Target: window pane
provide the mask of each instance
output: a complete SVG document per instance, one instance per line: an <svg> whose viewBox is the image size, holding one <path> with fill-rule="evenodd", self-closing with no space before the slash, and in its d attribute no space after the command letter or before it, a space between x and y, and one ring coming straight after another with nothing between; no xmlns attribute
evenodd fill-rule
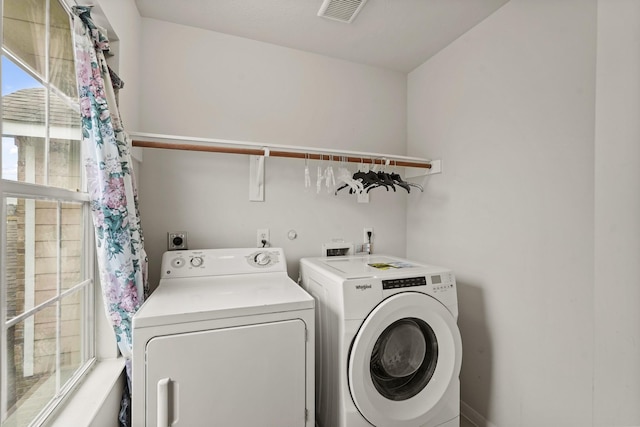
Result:
<svg viewBox="0 0 640 427"><path fill-rule="evenodd" d="M50 136L48 161L49 165L48 172L49 176L48 185L64 188L75 191L81 190L80 157L80 112L69 105L69 101L57 95L55 91L51 91L49 100L50 104Z"/></svg>
<svg viewBox="0 0 640 427"><path fill-rule="evenodd" d="M73 46L71 34L70 20L67 13L57 0L51 0L51 7L50 54L50 80L51 84L67 96L71 98L77 98L77 93L74 59Z"/></svg>
<svg viewBox="0 0 640 427"><path fill-rule="evenodd" d="M1 425L16 427L27 426L33 419L49 402L54 396L56 392L56 304L41 311L8 329L7 334L7 343L8 356L6 361L8 401L7 406L7 419Z"/></svg>
<svg viewBox="0 0 640 427"><path fill-rule="evenodd" d="M7 289L7 320L12 318L55 296L57 291L57 202L20 198L5 198L7 212L6 233L7 250L5 270Z"/></svg>
<svg viewBox="0 0 640 427"><path fill-rule="evenodd" d="M87 306L92 284L76 288L90 273L85 270L85 258L94 256L93 248L85 245L85 210L89 204L55 200L34 199L31 186L18 186L21 197L3 197L4 213L1 234L4 239L2 285L7 298L0 302L5 305L6 317L0 320L17 323L9 327L4 323L3 357L0 361L2 410L0 427L28 426L45 407L59 401L59 393L65 385L93 355L92 335L93 319L92 306ZM1 0L3 15L0 30L3 36L1 87L2 105L2 179L68 189L74 191L84 191L81 169L80 118L77 96L71 26L68 14L60 0ZM37 194L47 193L46 187L40 187ZM61 293L71 289L72 293L62 297Z"/></svg>
<svg viewBox="0 0 640 427"><path fill-rule="evenodd" d="M84 335L82 317L85 311L84 302L84 291L80 291L72 294L62 300L61 319L60 374L61 372L61 385L63 386L87 360L83 351L83 337Z"/></svg>
<svg viewBox="0 0 640 427"><path fill-rule="evenodd" d="M85 279L83 268L83 250L82 246L83 238L83 224L82 203L63 203L61 211L61 264L62 268L61 275L61 282L62 290L68 289L76 285Z"/></svg>
<svg viewBox="0 0 640 427"><path fill-rule="evenodd" d="M9 94L21 89L30 88L42 87L41 83L6 56L2 54L2 71L3 75L2 86L2 94L5 95Z"/></svg>
<svg viewBox="0 0 640 427"><path fill-rule="evenodd" d="M3 133L3 178L32 183L44 184L46 128L45 95L47 90L23 70L3 55L2 61L3 119L2 127Z"/></svg>
<svg viewBox="0 0 640 427"><path fill-rule="evenodd" d="M46 6L46 0L4 0L3 21L3 27L4 47L31 67L41 76L45 76Z"/></svg>
<svg viewBox="0 0 640 427"><path fill-rule="evenodd" d="M80 115L77 105L70 99L60 95L54 90L50 90L48 99L49 107L48 133L46 127L47 122L46 115L47 96L46 88L35 82L25 71L3 56L3 178L32 183L43 184L74 190L81 190L80 155ZM50 138L48 152L45 156L47 134ZM48 182L44 177L48 172ZM9 93L4 92L14 89Z"/></svg>

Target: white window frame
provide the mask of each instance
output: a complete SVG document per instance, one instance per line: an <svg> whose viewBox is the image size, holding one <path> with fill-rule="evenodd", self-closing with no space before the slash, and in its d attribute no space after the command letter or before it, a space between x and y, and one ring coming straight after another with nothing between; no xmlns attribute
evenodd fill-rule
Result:
<svg viewBox="0 0 640 427"><path fill-rule="evenodd" d="M6 197L53 201L58 202L58 218L60 218L61 203L70 202L83 203L83 246L87 251L84 255L84 261L83 270L87 272L89 277L67 290L62 291L59 277L57 295L11 319L6 321L6 307L4 303L0 304L0 318L2 322L0 329L1 346L0 358L2 362L0 374L2 385L0 392L0 402L2 413L6 413L7 382L4 380L7 376L5 360L7 356L7 349L5 345L7 330L16 324L42 310L51 307L57 307L58 313L58 323L56 327L56 340L59 346L61 327L59 320L61 316L60 307L57 303L72 294L84 290L82 322L88 326L82 329L82 359L86 361L64 385L60 384L60 368L59 351L57 351L56 370L56 395L34 420L31 425L37 426L42 424L54 411L92 367L96 361L95 330L95 253L94 234L90 217L87 193L77 193L66 190L10 181L2 180L0 187L2 191L3 203ZM2 274L2 286L0 286L0 301L7 301L5 279L6 251L3 251L0 263ZM6 223L6 203L2 205L2 247L7 248L6 235L4 227ZM58 274L61 266L60 253L58 249ZM58 220L58 231L63 226ZM57 237L60 238L60 230Z"/></svg>
<svg viewBox="0 0 640 427"><path fill-rule="evenodd" d="M43 425L70 395L79 386L80 382L94 366L97 360L96 354L101 352L96 347L96 326L102 332L109 327L105 321L103 313L97 313L101 306L96 300L100 301L100 294L96 289L98 279L95 258L95 243L84 169L81 164L82 192L76 192L60 188L2 179L0 181L0 193L2 197L2 221L0 228L2 251L0 258L0 367L0 417L6 413L7 377L5 362L8 350L5 345L7 330L13 325L33 315L44 308L57 307L58 317L56 336L58 347L60 342L60 319L61 315L59 301L72 294L84 290L82 321L88 326L82 329L82 351L84 363L64 385L60 384L60 352L57 350L56 373L57 394L32 422L32 426ZM60 221L61 205L66 202L82 203L84 263L85 279L68 290L61 291L60 271L61 263L60 247L58 250L58 290L55 296L44 302L7 321L5 300L7 302L6 269L6 198L18 198L53 201L58 203L58 242L61 237L60 233L61 225ZM2 47L2 54L19 63L22 68L31 72L49 93L50 89L57 90L48 83L49 74L49 60L46 61L45 82L23 62L11 55ZM101 342L102 352L116 357L115 338L108 336L106 342ZM45 141L45 157L48 153L50 127L47 122ZM58 1L71 16L71 11L65 1ZM0 19L0 45L4 47L1 21ZM49 54L49 32L45 44L47 57ZM0 0L0 16L3 16L3 6ZM47 26L49 19L49 5L47 1ZM0 119L0 134L2 134L2 123ZM0 165L2 162L2 154L0 150ZM0 80L3 74L0 65ZM48 168L48 158L44 161ZM3 108L0 102L0 115ZM109 350L103 348L108 344ZM48 177L46 170L43 176Z"/></svg>

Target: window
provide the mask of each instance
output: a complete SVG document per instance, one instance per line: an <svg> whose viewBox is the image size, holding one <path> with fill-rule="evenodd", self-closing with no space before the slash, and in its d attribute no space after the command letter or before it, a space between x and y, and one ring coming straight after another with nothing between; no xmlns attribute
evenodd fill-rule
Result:
<svg viewBox="0 0 640 427"><path fill-rule="evenodd" d="M39 425L94 361L93 303L94 251L88 201L81 165L80 118L76 89L72 34L69 12L58 0L3 0L2 5L2 178L0 185L2 196L2 242L0 302L1 334L0 406L2 427Z"/></svg>

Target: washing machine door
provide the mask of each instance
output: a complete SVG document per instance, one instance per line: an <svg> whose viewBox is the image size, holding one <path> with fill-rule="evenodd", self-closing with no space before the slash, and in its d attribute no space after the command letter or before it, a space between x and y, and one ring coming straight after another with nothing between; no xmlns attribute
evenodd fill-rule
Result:
<svg viewBox="0 0 640 427"><path fill-rule="evenodd" d="M428 295L414 292L403 292L385 299L367 317L356 335L350 353L348 367L349 388L355 405L365 419L375 426L413 427L426 425L438 410L437 406L444 404L443 399L449 389L458 382L461 364L462 350L460 334L454 317L443 304Z"/></svg>

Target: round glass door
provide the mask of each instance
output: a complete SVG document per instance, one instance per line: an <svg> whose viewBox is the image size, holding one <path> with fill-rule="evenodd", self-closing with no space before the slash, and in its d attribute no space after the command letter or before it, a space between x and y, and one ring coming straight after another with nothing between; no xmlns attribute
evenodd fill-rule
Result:
<svg viewBox="0 0 640 427"><path fill-rule="evenodd" d="M378 392L388 399L396 401L409 399L417 394L424 388L431 378L435 370L438 358L438 344L435 334L430 326L422 320L415 318L406 318L394 322L384 330L374 345L370 362L370 370L373 383Z"/></svg>
<svg viewBox="0 0 640 427"><path fill-rule="evenodd" d="M415 292L403 292L387 298L376 307L364 321L354 339L349 356L348 371L349 387L354 403L362 415L373 425L392 425L396 427L423 426L431 416L430 411L436 407L459 375L462 351L460 335L455 318L444 305L429 295Z"/></svg>

